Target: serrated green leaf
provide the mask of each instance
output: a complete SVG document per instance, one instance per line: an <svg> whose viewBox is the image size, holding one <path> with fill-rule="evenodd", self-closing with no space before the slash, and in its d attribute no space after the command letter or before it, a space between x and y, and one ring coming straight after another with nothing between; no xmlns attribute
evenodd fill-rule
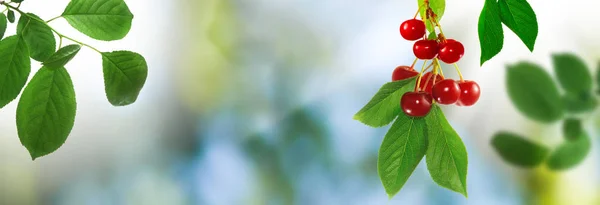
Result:
<svg viewBox="0 0 600 205"><path fill-rule="evenodd" d="M426 153L426 161L429 172L432 178L437 184L441 186L462 194L467 197L467 183L466 178L467 174L468 158L466 149L461 139L448 122L439 106L434 105L429 114L425 118L427 125L428 149Z"/></svg>
<svg viewBox="0 0 600 205"><path fill-rule="evenodd" d="M22 36L28 46L30 53L31 58L36 60L42 62L52 55L56 49L56 41L54 37L53 33L51 29L46 23L42 23L44 20L33 14L29 13L26 15L21 15L18 23L17 30L17 34Z"/></svg>
<svg viewBox="0 0 600 205"><path fill-rule="evenodd" d="M71 45L69 45L64 47L60 49L46 60L46 61L43 62L43 65L49 68L60 68L65 66L69 61L73 59L80 50L82 46L75 44Z"/></svg>
<svg viewBox="0 0 600 205"><path fill-rule="evenodd" d="M392 122L401 111L400 104L400 100L403 94L414 89L416 82L416 77L388 83L382 86L372 99L358 112L354 115L354 119L359 121L369 126L376 127L382 127Z"/></svg>
<svg viewBox="0 0 600 205"><path fill-rule="evenodd" d="M565 139L570 140L577 140L577 139L585 134L583 128L581 120L569 118L564 121L563 128L563 135Z"/></svg>
<svg viewBox="0 0 600 205"><path fill-rule="evenodd" d="M0 108L2 108L17 97L25 85L31 70L31 63L27 46L24 40L18 36L10 36L1 41L0 42Z"/></svg>
<svg viewBox="0 0 600 205"><path fill-rule="evenodd" d="M71 0L62 15L67 20L70 25L82 33L94 39L107 41L118 40L124 38L130 30L132 22L133 16L124 0L105 0L101 1L79 0Z"/></svg>
<svg viewBox="0 0 600 205"><path fill-rule="evenodd" d="M491 59L501 51L503 47L504 38L501 20L499 15L500 11L496 0L486 0L483 8L479 18L478 27L478 32L481 50L480 65L482 65L487 61Z"/></svg>
<svg viewBox="0 0 600 205"><path fill-rule="evenodd" d="M566 93L562 98L565 106L564 106L566 111L570 113L577 114L581 113L590 112L594 110L597 106L598 104L597 99L592 96L591 92L583 92L579 93Z"/></svg>
<svg viewBox="0 0 600 205"><path fill-rule="evenodd" d="M7 13L7 19L10 23L14 23L15 21L15 15L14 11L10 10L8 10Z"/></svg>
<svg viewBox="0 0 600 205"><path fill-rule="evenodd" d="M426 127L424 118L417 118L409 117L401 112L398 117L386 135L379 150L378 161L378 174L388 195L391 197L398 193L415 169L425 155L427 150Z"/></svg>
<svg viewBox="0 0 600 205"><path fill-rule="evenodd" d="M507 67L507 89L509 97L515 106L522 114L531 119L544 123L549 123L557 121L563 117L564 111L563 104L557 87L549 74L537 65L535 64L524 62L513 65Z"/></svg>
<svg viewBox="0 0 600 205"><path fill-rule="evenodd" d="M103 69L106 95L110 103L115 106L122 106L131 104L135 102L146 81L148 68L144 57L136 53L128 51L117 51L113 52L102 52L103 62Z"/></svg>
<svg viewBox="0 0 600 205"><path fill-rule="evenodd" d="M8 24L6 15L4 13L0 13L0 39L2 39L3 38L7 28L7 24Z"/></svg>
<svg viewBox="0 0 600 205"><path fill-rule="evenodd" d="M538 27L537 18L535 13L529 4L526 0L499 0L498 2L500 10L500 15L503 23L515 33L523 42L527 46L530 51L533 51L537 37L538 33Z"/></svg>
<svg viewBox="0 0 600 205"><path fill-rule="evenodd" d="M569 169L574 167L584 161L589 152L591 147L591 143L589 138L585 132L582 132L582 135L575 140L571 141L565 141L555 150L553 152L547 162L548 167L552 170L561 171Z"/></svg>
<svg viewBox="0 0 600 205"><path fill-rule="evenodd" d="M429 6L436 15L436 19L439 23L444 14L445 10L445 0L428 0L429 4ZM425 1L423 0L418 0L418 5L420 9L419 12L420 10L421 19L425 20L426 19L426 8ZM425 21L427 30L430 32L434 32L435 27L434 26L428 19L427 21Z"/></svg>
<svg viewBox="0 0 600 205"><path fill-rule="evenodd" d="M18 134L21 142L28 150L33 159L52 153L64 144L73 126L76 112L76 104L74 88L69 75L65 68L53 69L42 67L34 76L23 92L18 105L16 119Z"/></svg>
<svg viewBox="0 0 600 205"><path fill-rule="evenodd" d="M567 92L574 93L590 92L592 88L592 75L584 61L577 56L569 53L561 53L552 55L554 70L560 84Z"/></svg>
<svg viewBox="0 0 600 205"><path fill-rule="evenodd" d="M549 153L549 149L542 145L533 142L528 140L521 136L512 133L504 132L499 132L493 137L492 141L492 145L498 154L501 156L503 160L514 165L523 167L527 168L531 168L539 165L545 160Z"/></svg>

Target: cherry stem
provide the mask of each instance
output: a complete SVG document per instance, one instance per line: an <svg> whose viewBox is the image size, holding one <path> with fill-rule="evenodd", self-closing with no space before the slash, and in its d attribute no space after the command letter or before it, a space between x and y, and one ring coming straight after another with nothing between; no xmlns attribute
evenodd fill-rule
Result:
<svg viewBox="0 0 600 205"><path fill-rule="evenodd" d="M419 13L420 13L421 7L419 7L416 13L413 18L414 19L416 19Z"/></svg>
<svg viewBox="0 0 600 205"><path fill-rule="evenodd" d="M456 69L457 72L460 78L460 81L463 82L464 82L464 79L462 74L457 64L455 63L453 64Z"/></svg>
<svg viewBox="0 0 600 205"><path fill-rule="evenodd" d="M410 68L412 69L410 70L414 70L414 67L418 60L418 58L415 58L415 59L412 64Z"/></svg>
<svg viewBox="0 0 600 205"><path fill-rule="evenodd" d="M428 60L426 60L423 62L423 66L418 76L419 76L418 80L417 81L416 87L415 87L414 91L417 92L419 87L420 87L421 78L423 73L425 70L425 66Z"/></svg>

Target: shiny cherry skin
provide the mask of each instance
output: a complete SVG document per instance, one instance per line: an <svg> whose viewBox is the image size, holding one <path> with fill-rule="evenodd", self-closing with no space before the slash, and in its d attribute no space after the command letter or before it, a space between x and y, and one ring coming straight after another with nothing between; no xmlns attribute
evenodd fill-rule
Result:
<svg viewBox="0 0 600 205"><path fill-rule="evenodd" d="M398 66L393 72L392 77L392 81L395 81L407 79L418 75L419 73L410 67L408 66Z"/></svg>
<svg viewBox="0 0 600 205"><path fill-rule="evenodd" d="M437 42L434 40L420 40L416 42L415 43L413 47L413 52L416 57L422 60L429 60L435 58L438 54L439 47Z"/></svg>
<svg viewBox="0 0 600 205"><path fill-rule="evenodd" d="M433 100L430 95L424 92L407 92L402 96L401 101L401 107L404 113L409 116L414 117L424 117L430 112L432 105Z"/></svg>
<svg viewBox="0 0 600 205"><path fill-rule="evenodd" d="M432 96L434 100L441 104L447 105L456 103L458 100L460 96L461 92L461 90L458 83L451 79L445 79L435 84L432 89Z"/></svg>
<svg viewBox="0 0 600 205"><path fill-rule="evenodd" d="M480 88L478 84L476 82L472 81L463 81L458 83L460 90L461 93L456 105L463 106L471 106L473 105L477 102L480 97Z"/></svg>
<svg viewBox="0 0 600 205"><path fill-rule="evenodd" d="M403 38L410 41L419 40L417 39L423 38L426 33L426 28L425 23L421 20L415 19L411 19L402 23L400 27L400 33Z"/></svg>
<svg viewBox="0 0 600 205"><path fill-rule="evenodd" d="M420 90L430 94L432 94L432 87L437 83L445 79L442 76L437 74L435 75L434 76L432 72L427 72L420 78L422 78L420 82Z"/></svg>
<svg viewBox="0 0 600 205"><path fill-rule="evenodd" d="M464 54L464 46L459 42L453 39L447 39L446 41L439 46L439 49L438 58L442 61L448 64L452 64L457 62L461 59Z"/></svg>

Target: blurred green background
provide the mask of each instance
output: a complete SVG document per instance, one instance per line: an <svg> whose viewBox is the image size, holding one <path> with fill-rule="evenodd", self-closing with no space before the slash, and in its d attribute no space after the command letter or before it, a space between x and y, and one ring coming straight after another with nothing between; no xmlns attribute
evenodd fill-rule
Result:
<svg viewBox="0 0 600 205"><path fill-rule="evenodd" d="M597 35L600 29L593 16L600 2L592 0L570 1L529 1L539 17L540 31L535 52L531 54L514 34L507 33L503 52L483 67L479 66L479 49L476 24L484 1L448 0L445 15L441 22L448 37L459 39L466 45L466 54L460 65L466 78L478 81L483 91L479 104L472 107L444 107L446 115L465 143L469 152L468 199L439 187L432 182L423 163L418 167L400 193L392 199L388 198L377 176L376 163L377 151L387 129L372 129L351 118L390 77L395 66L413 63L412 44L402 39L398 33L399 24L413 15L417 8L415 0L326 0L126 0L135 17L128 37L116 43L96 42L71 29L63 19L51 23L56 29L105 50L130 49L146 56L149 67L148 81L137 102L133 106L114 108L107 102L104 95L100 55L85 49L67 67L73 78L78 101L78 112L74 129L66 143L56 152L32 162L26 150L18 140L15 124L15 101L0 111L0 205L41 204L73 205L136 204L268 205L291 204L503 204L600 204L600 168L595 136L591 155L578 168L555 174L542 167L532 170L516 168L503 162L490 146L490 138L498 130L510 130L527 135L546 145L554 145L561 141L560 124L540 125L521 116L508 99L505 89L505 65L522 60L534 61L550 69L550 54L557 51L578 53L591 65L596 65L600 57ZM34 12L46 19L59 15L69 0L26 0L21 9ZM591 120L586 126L596 136L599 127ZM444 67L447 76L457 77L450 67ZM599 113L590 113L594 120Z"/></svg>

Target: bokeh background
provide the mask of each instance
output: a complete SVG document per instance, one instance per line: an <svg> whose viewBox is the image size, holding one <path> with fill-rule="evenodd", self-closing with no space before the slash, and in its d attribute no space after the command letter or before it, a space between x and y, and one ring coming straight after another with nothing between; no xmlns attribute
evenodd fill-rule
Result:
<svg viewBox="0 0 600 205"><path fill-rule="evenodd" d="M447 0L446 14L441 22L447 36L462 41L468 50L460 64L466 78L478 81L483 91L481 101L473 107L444 107L446 115L465 143L469 154L468 199L439 187L432 182L422 162L402 190L392 200L387 197L377 175L376 164L377 151L387 128L370 128L352 120L353 116L390 77L395 66L409 64L413 61L412 44L398 35L398 24L414 15L417 6L414 0L126 0L135 17L128 37L117 42L98 42L76 32L62 19L50 24L61 32L90 43L105 51L126 49L138 52L146 57L149 67L148 81L136 104L114 108L105 100L100 55L85 49L67 66L76 87L78 110L75 126L68 140L57 152L33 161L18 140L15 122L16 101L0 110L0 205L43 204L55 205L154 204L248 205L311 204L487 204L579 204L600 204L600 167L596 139L592 152L583 164L567 172L553 173L543 167L533 170L520 169L504 163L489 145L492 135L499 130L512 130L547 145L560 143L560 124L539 125L521 116L511 104L505 91L505 65L522 60L532 61L550 68L550 54L557 52L574 52L585 58L589 65L596 65L600 58L598 34L600 27L595 18L600 2L595 0L529 0L538 17L540 30L534 54L530 53L514 34L506 32L504 51L480 68L477 20L484 1ZM21 8L47 19L60 15L68 0L26 0ZM591 121L585 126L595 137L599 126ZM447 76L456 76L450 67L445 67ZM590 119L600 115L592 113Z"/></svg>

